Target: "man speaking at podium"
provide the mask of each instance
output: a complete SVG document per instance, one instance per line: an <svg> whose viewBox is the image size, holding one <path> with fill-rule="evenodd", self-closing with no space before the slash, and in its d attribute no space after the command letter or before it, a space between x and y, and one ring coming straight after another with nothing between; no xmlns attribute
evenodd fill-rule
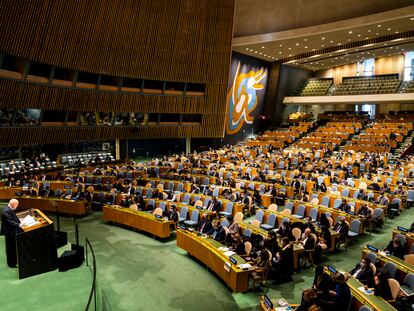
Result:
<svg viewBox="0 0 414 311"><path fill-rule="evenodd" d="M16 233L22 232L21 225L20 221L15 212L15 210L19 204L18 200L14 199L11 199L8 204L3 210L1 220L2 220L1 227L1 233L5 235L5 241L7 261L7 265L11 268L15 268L17 264L16 247Z"/></svg>

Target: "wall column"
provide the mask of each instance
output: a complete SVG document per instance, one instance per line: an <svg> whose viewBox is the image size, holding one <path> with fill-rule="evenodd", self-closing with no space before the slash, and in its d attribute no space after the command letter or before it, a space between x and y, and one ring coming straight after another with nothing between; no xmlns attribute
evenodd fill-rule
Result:
<svg viewBox="0 0 414 311"><path fill-rule="evenodd" d="M115 141L115 158L116 160L120 160L121 159L120 150L120 141L121 140L117 139Z"/></svg>
<svg viewBox="0 0 414 311"><path fill-rule="evenodd" d="M191 153L191 137L186 137L186 155Z"/></svg>

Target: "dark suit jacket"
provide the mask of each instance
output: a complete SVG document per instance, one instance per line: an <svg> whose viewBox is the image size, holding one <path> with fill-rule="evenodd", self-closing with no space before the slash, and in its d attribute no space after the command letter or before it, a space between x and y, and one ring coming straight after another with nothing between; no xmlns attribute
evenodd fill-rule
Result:
<svg viewBox="0 0 414 311"><path fill-rule="evenodd" d="M207 234L209 235L213 235L215 232L215 236L214 239L217 241L223 241L225 238L225 232L224 228L220 225L217 229L212 228Z"/></svg>
<svg viewBox="0 0 414 311"><path fill-rule="evenodd" d="M20 221L13 210L8 206L6 206L3 211L2 214L1 233L3 234L7 237L8 236L13 236L23 230L20 227Z"/></svg>
<svg viewBox="0 0 414 311"><path fill-rule="evenodd" d="M349 227L345 222L341 225L338 221L333 228L334 231L338 231L339 228L339 232L340 236L347 236L349 231Z"/></svg>
<svg viewBox="0 0 414 311"><path fill-rule="evenodd" d="M304 249L307 250L312 250L315 246L316 241L315 240L312 235L309 235L304 245Z"/></svg>
<svg viewBox="0 0 414 311"><path fill-rule="evenodd" d="M391 241L386 248L385 251L389 252L392 255L401 259L404 259L405 254L405 250L403 246L399 247L394 247L393 242Z"/></svg>
<svg viewBox="0 0 414 311"><path fill-rule="evenodd" d="M205 219L203 220L202 220L198 228L198 231L205 234L209 233L212 229L212 224L210 220Z"/></svg>
<svg viewBox="0 0 414 311"><path fill-rule="evenodd" d="M169 219L175 221L173 222L178 223L179 217L179 215L177 211L176 211L172 213L171 212Z"/></svg>
<svg viewBox="0 0 414 311"><path fill-rule="evenodd" d="M356 277L360 282L369 287L373 287L374 283L374 277L372 269L369 267L365 267L365 268L360 271L360 272ZM352 275L358 270L361 268L360 263L358 263L350 272L351 276Z"/></svg>

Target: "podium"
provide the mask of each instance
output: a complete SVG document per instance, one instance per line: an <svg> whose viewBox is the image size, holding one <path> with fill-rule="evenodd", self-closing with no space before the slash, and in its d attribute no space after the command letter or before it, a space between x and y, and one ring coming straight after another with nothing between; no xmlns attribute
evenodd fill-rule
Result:
<svg viewBox="0 0 414 311"><path fill-rule="evenodd" d="M36 221L33 225L22 227L24 231L16 235L16 244L19 279L25 278L54 270L58 268L57 249L55 241L55 235L53 222L39 210L35 209L28 210L16 213L17 216L21 221L28 215L32 216Z"/></svg>

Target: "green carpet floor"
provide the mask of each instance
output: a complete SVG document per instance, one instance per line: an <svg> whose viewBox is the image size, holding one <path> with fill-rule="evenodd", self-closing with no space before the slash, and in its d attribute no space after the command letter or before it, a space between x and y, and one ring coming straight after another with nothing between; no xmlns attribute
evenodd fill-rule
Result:
<svg viewBox="0 0 414 311"><path fill-rule="evenodd" d="M241 294L232 294L220 280L207 270L204 266L188 257L185 252L176 247L175 240L160 241L144 234L120 227L104 224L99 211L78 220L80 233L81 245L86 235L93 245L97 260L98 310L257 310L260 292ZM83 310L88 297L92 276L90 269L85 264L79 268L61 273L56 271L18 281L16 269L10 269L6 267L4 251L0 251L0 287L2 291L0 298L0 310ZM362 246L368 244L383 247L390 241L392 229L399 225L408 227L414 219L414 207L393 220L387 220L380 233L360 237L355 245L351 246L347 251L343 250L327 256L326 262L344 270L349 270L359 261ZM268 295L273 298L285 297L291 303L298 303L303 289L311 287L314 270L309 268L294 275L294 281L281 285L271 285ZM61 217L62 230L67 231L70 242L74 242L74 231L72 218ZM4 237L0 237L0 248L4 250ZM59 250L59 254L63 252L64 248Z"/></svg>

